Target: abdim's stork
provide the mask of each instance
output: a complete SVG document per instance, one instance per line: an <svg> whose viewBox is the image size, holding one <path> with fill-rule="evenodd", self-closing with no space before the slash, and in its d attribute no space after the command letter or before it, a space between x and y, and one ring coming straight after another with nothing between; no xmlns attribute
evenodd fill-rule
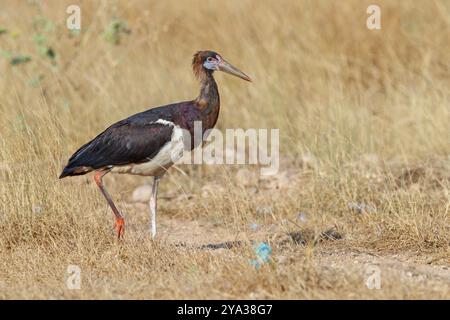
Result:
<svg viewBox="0 0 450 320"><path fill-rule="evenodd" d="M102 182L102 178L109 172L121 173L154 177L153 182L152 195L150 200L151 222L151 228L152 238L156 235L157 190L159 180L174 162L174 154L182 155L185 144L183 130L189 130L191 138L190 149L195 147L193 142L195 121L202 121L202 131L213 128L217 121L220 107L219 92L213 76L213 71L223 71L248 81L252 81L248 76L224 60L218 53L211 51L199 51L192 58L193 71L201 84L200 95L194 100L167 105L147 110L120 121L112 125L92 140L84 145L71 156L60 177L82 175L95 170L94 179L116 217L115 229L119 238L124 234L124 218L117 208Z"/></svg>

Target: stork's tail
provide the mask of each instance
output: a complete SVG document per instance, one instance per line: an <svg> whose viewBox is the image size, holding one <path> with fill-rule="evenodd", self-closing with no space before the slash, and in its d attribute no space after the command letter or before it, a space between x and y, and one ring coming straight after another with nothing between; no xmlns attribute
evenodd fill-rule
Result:
<svg viewBox="0 0 450 320"><path fill-rule="evenodd" d="M72 174L73 170L67 167L65 167L59 177L59 179L61 179L65 177L70 176Z"/></svg>
<svg viewBox="0 0 450 320"><path fill-rule="evenodd" d="M63 170L59 177L59 179L61 179L68 176L75 176L87 174L93 170L92 168L76 166L72 167L69 163Z"/></svg>

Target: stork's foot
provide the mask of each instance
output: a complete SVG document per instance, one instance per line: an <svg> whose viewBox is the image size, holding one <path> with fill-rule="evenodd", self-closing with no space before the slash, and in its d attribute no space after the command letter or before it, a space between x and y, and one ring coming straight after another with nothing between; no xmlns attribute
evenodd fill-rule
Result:
<svg viewBox="0 0 450 320"><path fill-rule="evenodd" d="M125 225L124 218L116 218L115 227L115 228L117 235L118 239L124 238L123 237L123 236L125 229Z"/></svg>

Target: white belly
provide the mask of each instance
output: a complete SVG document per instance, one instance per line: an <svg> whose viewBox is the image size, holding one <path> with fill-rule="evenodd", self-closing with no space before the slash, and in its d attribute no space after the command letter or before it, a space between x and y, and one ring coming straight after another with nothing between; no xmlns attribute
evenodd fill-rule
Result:
<svg viewBox="0 0 450 320"><path fill-rule="evenodd" d="M165 144L155 156L147 162L136 164L132 164L121 166L116 166L111 169L111 172L116 173L129 174L147 176L161 176L177 161L182 158L184 149L183 134L183 130L179 127L170 122L166 122L170 125L173 125L173 130L171 140Z"/></svg>

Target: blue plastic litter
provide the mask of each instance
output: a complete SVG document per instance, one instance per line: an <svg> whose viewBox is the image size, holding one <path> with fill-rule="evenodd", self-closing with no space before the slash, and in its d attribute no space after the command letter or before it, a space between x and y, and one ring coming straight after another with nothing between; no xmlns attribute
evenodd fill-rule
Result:
<svg viewBox="0 0 450 320"><path fill-rule="evenodd" d="M255 266L256 270L260 268L262 264L270 262L270 258L272 251L271 247L266 243L263 242L258 245L255 249L256 257L256 259L254 259L250 260L250 263Z"/></svg>

